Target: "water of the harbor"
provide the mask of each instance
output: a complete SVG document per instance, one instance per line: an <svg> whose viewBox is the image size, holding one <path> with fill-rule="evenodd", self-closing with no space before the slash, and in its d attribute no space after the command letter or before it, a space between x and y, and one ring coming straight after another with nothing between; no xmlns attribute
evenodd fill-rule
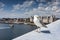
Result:
<svg viewBox="0 0 60 40"><path fill-rule="evenodd" d="M14 24L14 27L10 27L9 24L1 24L0 22L0 40L11 40L17 37L25 34L37 28L35 27L37 26L33 26L24 24Z"/></svg>

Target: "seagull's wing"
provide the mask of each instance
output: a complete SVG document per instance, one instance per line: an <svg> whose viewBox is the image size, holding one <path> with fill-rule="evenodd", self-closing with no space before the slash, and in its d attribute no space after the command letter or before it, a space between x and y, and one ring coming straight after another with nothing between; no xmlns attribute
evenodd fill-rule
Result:
<svg viewBox="0 0 60 40"><path fill-rule="evenodd" d="M44 27L48 28L47 27L40 19L40 22L43 26Z"/></svg>

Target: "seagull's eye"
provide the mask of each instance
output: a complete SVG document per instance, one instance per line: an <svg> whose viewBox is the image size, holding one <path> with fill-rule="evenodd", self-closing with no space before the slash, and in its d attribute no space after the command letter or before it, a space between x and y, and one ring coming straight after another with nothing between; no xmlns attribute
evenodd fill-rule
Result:
<svg viewBox="0 0 60 40"><path fill-rule="evenodd" d="M38 16L37 18L39 18Z"/></svg>

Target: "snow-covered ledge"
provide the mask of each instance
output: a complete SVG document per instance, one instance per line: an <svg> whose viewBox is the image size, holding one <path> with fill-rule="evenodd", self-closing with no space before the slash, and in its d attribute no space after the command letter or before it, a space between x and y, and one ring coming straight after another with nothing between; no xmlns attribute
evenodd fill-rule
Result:
<svg viewBox="0 0 60 40"><path fill-rule="evenodd" d="M16 38L12 39L13 40L60 40L60 20L58 20L50 24L46 25L47 26L49 27L47 28L43 28L39 31L42 31L39 33L35 31L35 30L25 34Z"/></svg>

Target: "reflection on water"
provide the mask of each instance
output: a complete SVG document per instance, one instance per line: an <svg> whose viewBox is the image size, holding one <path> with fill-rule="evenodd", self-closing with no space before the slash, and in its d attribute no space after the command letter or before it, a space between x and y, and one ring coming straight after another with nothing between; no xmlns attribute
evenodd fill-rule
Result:
<svg viewBox="0 0 60 40"><path fill-rule="evenodd" d="M10 40L17 37L22 35L35 29L36 29L36 26L33 26L21 24L14 24L14 27L12 28L9 27L9 24L0 24L0 40Z"/></svg>
<svg viewBox="0 0 60 40"><path fill-rule="evenodd" d="M6 24L0 24L0 29L6 29L11 27L7 27L10 25Z"/></svg>
<svg viewBox="0 0 60 40"><path fill-rule="evenodd" d="M11 27L0 27L0 29L6 29Z"/></svg>

